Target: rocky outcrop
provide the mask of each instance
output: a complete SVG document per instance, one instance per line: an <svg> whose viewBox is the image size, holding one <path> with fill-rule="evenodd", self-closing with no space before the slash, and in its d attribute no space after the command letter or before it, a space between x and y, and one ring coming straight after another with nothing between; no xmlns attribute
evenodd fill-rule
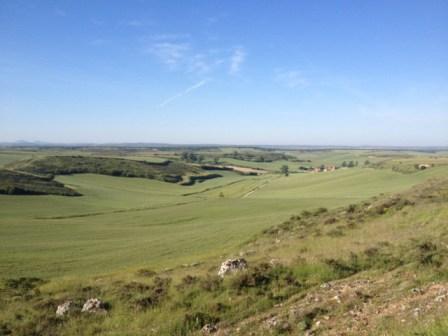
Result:
<svg viewBox="0 0 448 336"><path fill-rule="evenodd" d="M218 276L223 277L227 274L230 273L236 272L247 268L247 263L245 259L243 258L237 258L235 259L229 259L225 261L221 264L220 270L218 272Z"/></svg>
<svg viewBox="0 0 448 336"><path fill-rule="evenodd" d="M89 298L84 304L82 308L81 312L96 313L105 313L106 311L106 306L102 301L97 298Z"/></svg>
<svg viewBox="0 0 448 336"><path fill-rule="evenodd" d="M218 329L216 325L212 324L205 324L201 330L201 331L203 335L209 335L214 333L218 331Z"/></svg>
<svg viewBox="0 0 448 336"><path fill-rule="evenodd" d="M56 315L61 317L64 316L69 313L72 307L73 303L72 301L67 301L60 305L59 304L56 311Z"/></svg>
<svg viewBox="0 0 448 336"><path fill-rule="evenodd" d="M291 326L288 321L277 318L279 317L274 316L266 320L265 324L268 329L272 329L282 333L289 331L291 328Z"/></svg>

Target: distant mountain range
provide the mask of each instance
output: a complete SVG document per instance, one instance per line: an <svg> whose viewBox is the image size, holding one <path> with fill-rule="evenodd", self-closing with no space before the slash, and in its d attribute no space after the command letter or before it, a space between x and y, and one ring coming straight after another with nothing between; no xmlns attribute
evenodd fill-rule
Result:
<svg viewBox="0 0 448 336"><path fill-rule="evenodd" d="M198 148L203 147L227 147L250 148L271 149L294 150L314 150L337 149L362 149L403 151L404 150L427 151L443 151L448 150L448 146L382 146L362 145L358 146L330 145L254 145L228 144L186 144L164 143L138 142L108 143L81 142L69 143L64 143L37 141L18 140L11 142L0 142L0 147L20 148L31 147L108 147L141 148L190 148L194 147Z"/></svg>

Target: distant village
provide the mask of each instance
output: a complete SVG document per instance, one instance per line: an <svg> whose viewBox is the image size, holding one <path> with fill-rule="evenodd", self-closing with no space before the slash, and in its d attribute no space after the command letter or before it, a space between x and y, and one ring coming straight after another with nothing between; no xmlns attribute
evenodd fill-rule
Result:
<svg viewBox="0 0 448 336"><path fill-rule="evenodd" d="M348 162L344 161L341 165L340 167L333 165L325 165L323 164L318 167L311 167L301 166L299 167L299 171L306 172L318 173L325 172L332 172L338 169L343 169L357 167L359 162L355 161L350 161Z"/></svg>
<svg viewBox="0 0 448 336"><path fill-rule="evenodd" d="M306 172L317 173L328 172L332 172L338 169L342 169L353 168L358 166L358 161L347 161L349 162L344 161L341 165L342 166L331 165L327 165L323 164L317 167L313 167L301 166L299 167L299 171ZM415 164L414 167L417 170L424 170L432 167L432 165L430 164L423 163L421 164ZM370 163L367 159L364 163L364 166L368 166Z"/></svg>

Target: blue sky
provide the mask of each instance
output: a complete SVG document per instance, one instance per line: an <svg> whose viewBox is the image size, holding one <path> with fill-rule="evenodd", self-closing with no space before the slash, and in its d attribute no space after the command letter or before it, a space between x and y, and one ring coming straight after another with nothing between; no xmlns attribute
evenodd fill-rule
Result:
<svg viewBox="0 0 448 336"><path fill-rule="evenodd" d="M101 0L54 1L0 0L0 141L35 140L55 142L155 142L178 143L356 145L448 145L448 1L225 1L203 0L187 1Z"/></svg>

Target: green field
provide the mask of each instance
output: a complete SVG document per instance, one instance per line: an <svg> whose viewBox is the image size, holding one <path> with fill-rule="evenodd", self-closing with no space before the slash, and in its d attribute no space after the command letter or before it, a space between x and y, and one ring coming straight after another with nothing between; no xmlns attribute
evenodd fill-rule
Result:
<svg viewBox="0 0 448 336"><path fill-rule="evenodd" d="M237 333L244 335L300 334L313 329L316 321L324 321L325 330L344 331L354 323L355 329L347 335L358 335L363 328L349 314L362 305L369 312L366 316L375 335L389 334L392 330L401 335L427 329L426 321L438 321L430 326L436 336L444 335L448 325L442 314L448 311L448 300L433 311L427 311L423 321L410 318L423 303L433 302L443 287L448 294L448 255L445 251L448 189L448 158L446 153L358 150L286 151L288 160L261 149L223 148L196 149L194 153L210 166L220 157L219 164L265 169L259 176L245 175L229 170L203 170L200 163L181 160L184 149L37 148L16 150L0 150L0 165L5 177L22 171L21 183L32 183L34 188L41 188L46 178L55 186L68 188L82 195L77 197L50 195L0 195L0 335L38 336L57 335L202 335L201 328L208 323L215 323L229 335ZM129 177L140 173L147 165L137 161L162 162L166 160L183 169L184 175L218 173L222 176L188 186L156 179ZM248 271L221 279L215 275L223 259L239 255L248 259ZM108 304L106 315L87 315L80 312L83 302L96 296ZM344 161L359 161L358 166L327 172L297 172L298 166L340 165ZM281 159L270 162L257 162L221 157L238 150ZM293 322L287 331L266 328L267 315ZM65 317L55 317L56 307L68 300L75 302L74 312ZM347 288L354 288L354 296L344 296L343 305L335 306L336 287L344 295ZM391 313L402 317L386 318L376 311L407 307ZM421 288L430 293L416 297L410 289ZM330 281L335 288L331 295L321 285ZM111 176L118 165L129 175ZM290 167L289 177L279 173L282 164ZM304 304L296 318L291 318L290 311ZM358 289L358 277L372 281L369 288L363 281ZM81 165L84 173L66 174ZM308 295L320 295L319 301L309 301ZM422 163L429 164L429 168L422 170L415 167ZM160 174L165 174L164 166L159 164ZM106 175L88 173L96 169ZM52 175L59 170L65 175Z"/></svg>
<svg viewBox="0 0 448 336"><path fill-rule="evenodd" d="M447 167L442 166L411 174L404 174L386 169L355 168L317 174L293 174L288 177L275 174L267 174L256 177L246 177L230 172L224 172L222 177L188 187L157 181L135 178L115 177L87 174L60 176L56 179L85 196L74 198L51 196L0 196L0 235L5 238L0 246L0 272L4 277L27 276L51 277L72 276L82 276L119 271L126 268L145 267L161 269L184 263L191 263L210 256L217 256L235 248L255 234L282 221L292 214L308 209L323 207L331 208L354 203L378 194L401 191L432 177L445 176L448 171ZM351 156L332 153L330 157L320 159L330 162L332 157L338 160Z"/></svg>

